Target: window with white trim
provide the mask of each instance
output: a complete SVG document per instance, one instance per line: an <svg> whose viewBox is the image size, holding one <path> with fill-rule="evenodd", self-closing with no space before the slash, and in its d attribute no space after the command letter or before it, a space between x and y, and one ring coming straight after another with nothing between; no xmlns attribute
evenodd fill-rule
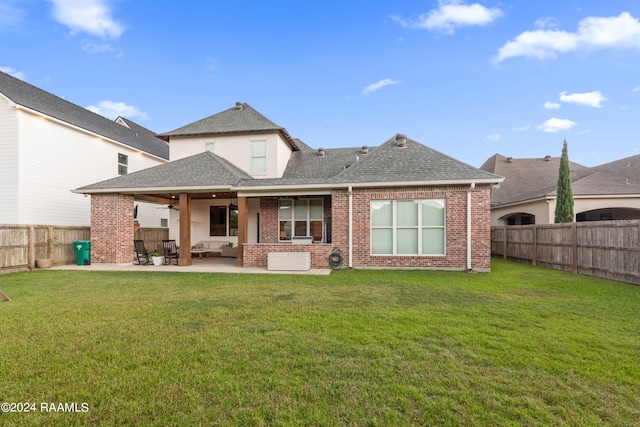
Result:
<svg viewBox="0 0 640 427"><path fill-rule="evenodd" d="M323 199L319 198L313 198L311 199L280 199L278 212L279 226L279 241L291 241L293 237L302 237L311 236L314 242L318 242L322 241L323 235L323 223L324 217Z"/></svg>
<svg viewBox="0 0 640 427"><path fill-rule="evenodd" d="M124 154L120 153L118 153L118 174L121 175L127 174L128 166L128 156Z"/></svg>
<svg viewBox="0 0 640 427"><path fill-rule="evenodd" d="M419 199L417 200L376 200L371 202L371 255L445 255L445 199Z"/></svg>
<svg viewBox="0 0 640 427"><path fill-rule="evenodd" d="M266 140L257 140L255 141L251 141L251 148L252 162L251 166L252 174L259 175L266 174L267 170L266 147Z"/></svg>

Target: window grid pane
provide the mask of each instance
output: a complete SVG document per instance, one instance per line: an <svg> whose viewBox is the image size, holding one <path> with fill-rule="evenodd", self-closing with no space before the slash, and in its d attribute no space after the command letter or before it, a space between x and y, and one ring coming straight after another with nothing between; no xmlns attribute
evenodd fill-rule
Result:
<svg viewBox="0 0 640 427"><path fill-rule="evenodd" d="M371 202L371 255L445 255L445 199L434 199L432 200L377 200Z"/></svg>

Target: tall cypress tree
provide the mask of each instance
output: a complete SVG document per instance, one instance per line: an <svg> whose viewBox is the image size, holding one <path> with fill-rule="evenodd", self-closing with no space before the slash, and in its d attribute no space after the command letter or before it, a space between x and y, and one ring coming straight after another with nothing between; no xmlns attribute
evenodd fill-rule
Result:
<svg viewBox="0 0 640 427"><path fill-rule="evenodd" d="M571 181L567 144L565 139L563 146L560 162L557 186L557 195L554 223L566 223L574 221L574 213L573 208L574 204Z"/></svg>

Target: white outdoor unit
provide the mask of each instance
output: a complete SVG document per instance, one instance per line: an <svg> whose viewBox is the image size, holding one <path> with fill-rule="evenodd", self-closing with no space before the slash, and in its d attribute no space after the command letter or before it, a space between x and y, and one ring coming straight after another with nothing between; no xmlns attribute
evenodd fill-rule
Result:
<svg viewBox="0 0 640 427"><path fill-rule="evenodd" d="M268 255L268 264L267 266L268 270L281 271L306 271L310 270L310 252L270 252Z"/></svg>

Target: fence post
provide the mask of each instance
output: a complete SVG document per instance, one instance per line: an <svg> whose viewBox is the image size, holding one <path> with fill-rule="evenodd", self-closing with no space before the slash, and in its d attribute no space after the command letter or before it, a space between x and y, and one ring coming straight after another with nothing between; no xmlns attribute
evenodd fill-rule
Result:
<svg viewBox="0 0 640 427"><path fill-rule="evenodd" d="M577 256L578 258L577 249L577 225L574 221L571 226L572 236L572 269L573 273L577 273L578 271L578 261Z"/></svg>
<svg viewBox="0 0 640 427"><path fill-rule="evenodd" d="M35 269L35 228L32 224L29 228L28 243L28 261L30 271Z"/></svg>
<svg viewBox="0 0 640 427"><path fill-rule="evenodd" d="M532 265L535 266L537 265L537 228L535 224L533 224L532 229L532 234L533 232L532 239Z"/></svg>
<svg viewBox="0 0 640 427"><path fill-rule="evenodd" d="M503 259L507 259L507 231L508 225L506 224L504 225L503 240Z"/></svg>

